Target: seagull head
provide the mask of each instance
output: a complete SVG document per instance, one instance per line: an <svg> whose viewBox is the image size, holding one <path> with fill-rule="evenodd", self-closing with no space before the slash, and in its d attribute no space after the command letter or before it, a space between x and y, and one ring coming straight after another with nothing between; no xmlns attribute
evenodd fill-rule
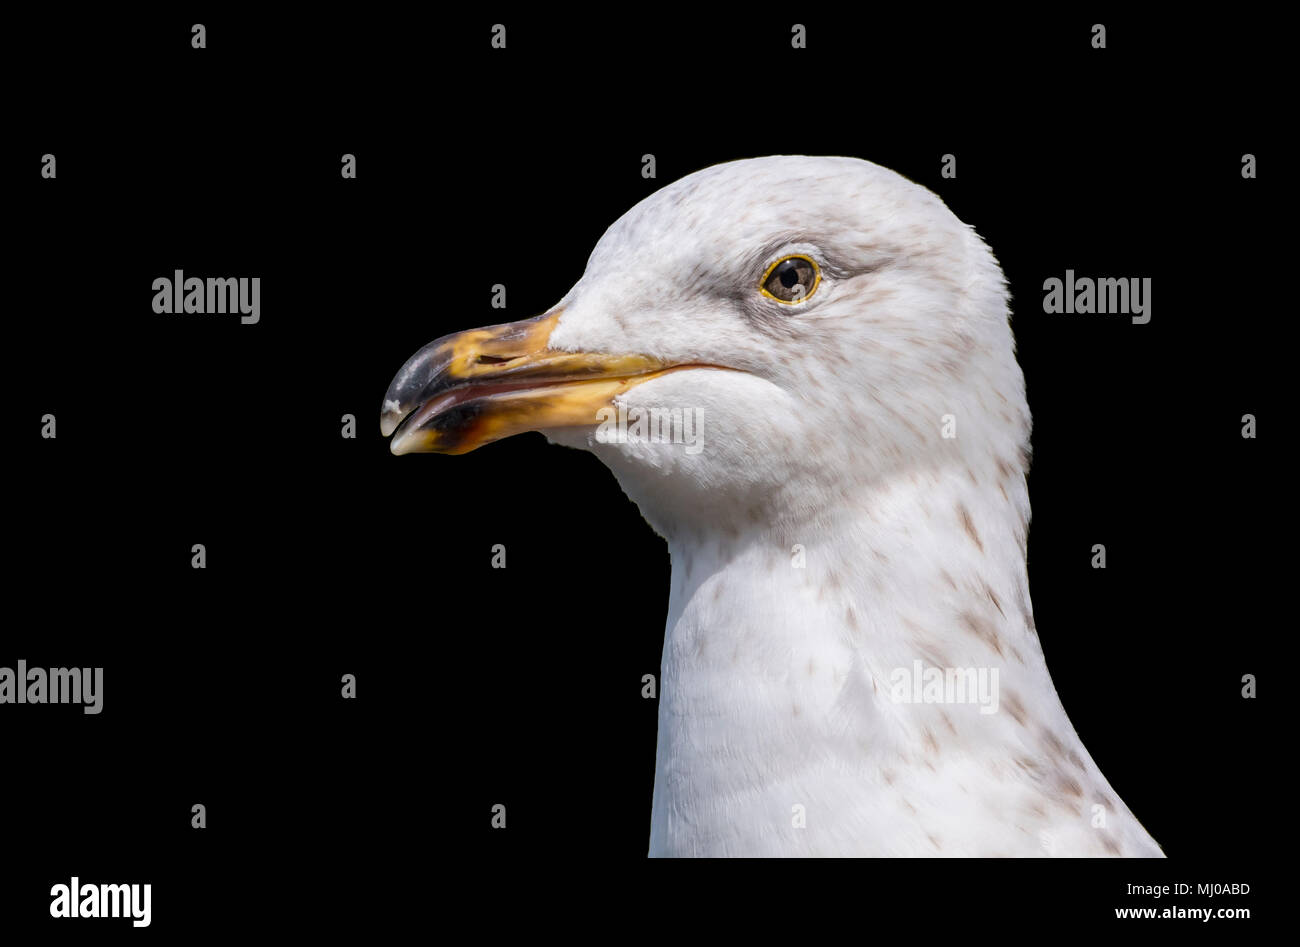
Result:
<svg viewBox="0 0 1300 947"><path fill-rule="evenodd" d="M988 466L1018 457L1028 435L1028 412L1008 320L1007 293L1001 270L985 243L930 191L883 167L854 158L777 156L724 163L692 174L648 196L609 227L591 254L583 276L553 308L532 319L460 332L435 340L413 355L395 376L385 396L380 423L394 453L462 453L522 431L540 431L556 442L592 451L611 467L653 526L664 535L691 525L814 515L829 491L851 494L921 468Z"/></svg>

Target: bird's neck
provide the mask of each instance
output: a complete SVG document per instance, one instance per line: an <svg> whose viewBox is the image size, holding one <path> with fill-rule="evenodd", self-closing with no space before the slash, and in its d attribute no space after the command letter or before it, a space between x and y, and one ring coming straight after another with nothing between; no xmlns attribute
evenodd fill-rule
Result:
<svg viewBox="0 0 1300 947"><path fill-rule="evenodd" d="M1009 755L1033 707L1038 723L1065 740L1074 736L1055 695L1034 630L1024 558L1028 508L1023 478L964 468L946 475L910 475L839 504L834 520L798 523L787 520L736 534L682 532L669 538L674 573L663 657L652 849L665 853L767 853L761 844L728 835L740 808L758 807L748 817L772 820L770 837L825 854L810 832L790 830L799 805L836 809L838 818L878 819L867 810L912 768L942 766L943 748L975 743ZM926 694L917 675L962 673L965 690ZM817 836L850 845L862 840L842 834ZM842 791L851 799L824 798Z"/></svg>
<svg viewBox="0 0 1300 947"><path fill-rule="evenodd" d="M1039 654L1024 562L1028 512L1023 476L988 483L964 470L951 475L913 475L838 502L834 520L798 522L788 518L729 535L724 531L681 532L669 539L673 571L664 660L665 676L682 681L701 673L794 674L822 666L826 675L818 689L832 696L837 689L833 671L852 656L881 687L896 667L911 667L915 658L936 666L1001 664Z"/></svg>

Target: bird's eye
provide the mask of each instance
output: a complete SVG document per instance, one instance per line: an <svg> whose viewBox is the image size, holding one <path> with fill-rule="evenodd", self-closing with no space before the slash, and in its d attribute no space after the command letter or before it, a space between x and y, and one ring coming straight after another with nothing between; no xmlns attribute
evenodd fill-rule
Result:
<svg viewBox="0 0 1300 947"><path fill-rule="evenodd" d="M820 269L811 258L801 255L790 255L775 262L766 270L760 283L760 292L780 302L789 304L801 302L812 295L820 281Z"/></svg>

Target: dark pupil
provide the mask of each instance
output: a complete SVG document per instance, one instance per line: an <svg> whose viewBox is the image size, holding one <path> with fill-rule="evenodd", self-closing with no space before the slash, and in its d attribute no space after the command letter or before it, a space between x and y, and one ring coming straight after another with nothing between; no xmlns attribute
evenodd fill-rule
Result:
<svg viewBox="0 0 1300 947"><path fill-rule="evenodd" d="M779 266L777 272L778 277L785 288L790 289L800 282L798 267L795 261L786 261Z"/></svg>

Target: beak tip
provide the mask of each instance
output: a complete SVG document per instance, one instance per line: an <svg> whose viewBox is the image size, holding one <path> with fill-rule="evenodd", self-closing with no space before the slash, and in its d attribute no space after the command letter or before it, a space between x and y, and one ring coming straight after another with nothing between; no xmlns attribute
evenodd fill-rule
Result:
<svg viewBox="0 0 1300 947"><path fill-rule="evenodd" d="M420 452L419 443L421 439L418 433L406 432L391 439L389 443L390 451L394 456Z"/></svg>

